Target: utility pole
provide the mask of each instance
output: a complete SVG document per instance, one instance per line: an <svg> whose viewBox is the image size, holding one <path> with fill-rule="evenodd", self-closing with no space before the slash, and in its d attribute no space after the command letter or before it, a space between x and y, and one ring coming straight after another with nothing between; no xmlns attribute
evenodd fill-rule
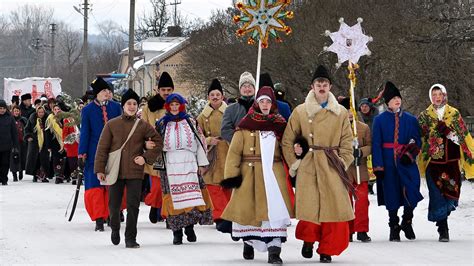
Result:
<svg viewBox="0 0 474 266"><path fill-rule="evenodd" d="M133 80L135 75L132 75L132 72L136 71L133 69L134 59L134 29L135 9L135 0L130 0L130 8L129 29L129 38L128 59L128 68L129 72L128 81L128 88L134 89L133 88L134 82Z"/></svg>
<svg viewBox="0 0 474 266"><path fill-rule="evenodd" d="M55 75L55 63L54 59L55 47L55 37L57 28L57 24L53 23L51 24L50 25L51 42L50 49L51 47L50 56L50 75Z"/></svg>
<svg viewBox="0 0 474 266"><path fill-rule="evenodd" d="M169 5L174 5L174 26L178 26L177 23L177 5L181 4L181 0L174 0L174 3L170 3Z"/></svg>

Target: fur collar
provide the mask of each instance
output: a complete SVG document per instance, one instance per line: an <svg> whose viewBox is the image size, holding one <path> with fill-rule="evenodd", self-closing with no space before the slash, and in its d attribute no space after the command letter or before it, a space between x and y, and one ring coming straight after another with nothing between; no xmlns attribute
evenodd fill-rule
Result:
<svg viewBox="0 0 474 266"><path fill-rule="evenodd" d="M149 100L147 104L151 112L155 112L156 111L164 108L165 100L158 94L149 99Z"/></svg>
<svg viewBox="0 0 474 266"><path fill-rule="evenodd" d="M243 99L241 98L242 97L238 98L237 102L243 106L245 109L247 113L248 111L253 104L254 102L254 97L252 97L250 101L247 101Z"/></svg>
<svg viewBox="0 0 474 266"><path fill-rule="evenodd" d="M311 90L308 94L305 100L305 109L309 118L313 118L319 111L323 109L319 103L317 101L313 90ZM334 95L330 92L329 91L328 104L326 108L326 109L332 112L337 115L339 115L344 107L341 106L336 99Z"/></svg>
<svg viewBox="0 0 474 266"><path fill-rule="evenodd" d="M214 110L210 105L210 103L209 103L207 104L206 104L202 112L203 116L208 117L209 117ZM221 105L218 109L218 111L222 113L222 115L227 107L227 104L223 101Z"/></svg>

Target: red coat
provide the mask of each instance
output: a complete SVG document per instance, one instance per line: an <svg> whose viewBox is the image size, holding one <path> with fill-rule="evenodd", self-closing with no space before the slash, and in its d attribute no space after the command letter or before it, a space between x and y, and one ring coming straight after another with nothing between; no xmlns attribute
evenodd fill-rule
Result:
<svg viewBox="0 0 474 266"><path fill-rule="evenodd" d="M64 149L66 150L67 156L68 157L77 157L78 155L78 140L77 142L78 137L74 138L76 139L72 144L70 141L66 141L66 138L71 134L79 134L79 131L76 126L65 126L70 122L68 118L64 119L64 125L62 133L62 137L64 144Z"/></svg>

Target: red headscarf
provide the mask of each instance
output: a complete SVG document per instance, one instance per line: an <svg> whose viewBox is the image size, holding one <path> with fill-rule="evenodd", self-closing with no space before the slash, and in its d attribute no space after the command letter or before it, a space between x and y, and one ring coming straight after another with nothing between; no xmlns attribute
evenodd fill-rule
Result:
<svg viewBox="0 0 474 266"><path fill-rule="evenodd" d="M258 90L258 92L255 98L256 99L246 115L238 124L237 130L242 129L252 130L269 131L273 131L275 134L278 140L280 140L282 136L286 126L286 120L278 113L278 109L276 99L272 88L268 86L264 86ZM269 115L264 115L261 111L258 105L257 99L263 95L268 96L272 102L272 106Z"/></svg>

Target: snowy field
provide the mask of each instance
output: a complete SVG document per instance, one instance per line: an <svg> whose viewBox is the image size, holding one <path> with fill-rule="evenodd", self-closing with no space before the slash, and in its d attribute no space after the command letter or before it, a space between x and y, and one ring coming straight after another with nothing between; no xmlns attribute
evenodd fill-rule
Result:
<svg viewBox="0 0 474 266"><path fill-rule="evenodd" d="M90 221L84 208L83 197L83 186L75 217L72 222L68 222L64 214L68 203L75 189L71 184L33 183L30 175L22 181L13 183L10 175L9 186L0 186L0 265L32 264L75 264L90 265L94 264L135 265L141 264L160 265L267 265L267 254L256 252L254 261L245 261L242 257L242 242L232 242L229 235L218 233L213 226L195 226L198 242L189 244L184 238L184 244L180 246L172 246L172 232L166 229L164 223L151 224L148 220L149 208L142 203L139 217L137 242L141 244L141 249L126 249L123 241L124 223L121 232L122 243L114 247L110 241L110 228L106 227L106 232L94 232L94 223ZM387 214L384 208L376 206L376 196L370 196L370 229L371 243L353 242L341 256L333 257L333 264L341 265L358 264L368 265L372 264L451 265L474 265L474 259L474 218L474 198L473 185L467 181L463 183L459 208L450 217L449 223L451 243L439 243L435 224L427 221L427 208L428 204L426 183L422 180L422 192L425 198L415 210L414 229L417 237L416 241L407 241L401 233L402 242L394 243L388 241L389 230ZM302 242L295 239L294 234L296 220L289 229L289 240L283 244L282 259L286 265L309 265L320 262L317 254L311 259L304 259L300 254Z"/></svg>

